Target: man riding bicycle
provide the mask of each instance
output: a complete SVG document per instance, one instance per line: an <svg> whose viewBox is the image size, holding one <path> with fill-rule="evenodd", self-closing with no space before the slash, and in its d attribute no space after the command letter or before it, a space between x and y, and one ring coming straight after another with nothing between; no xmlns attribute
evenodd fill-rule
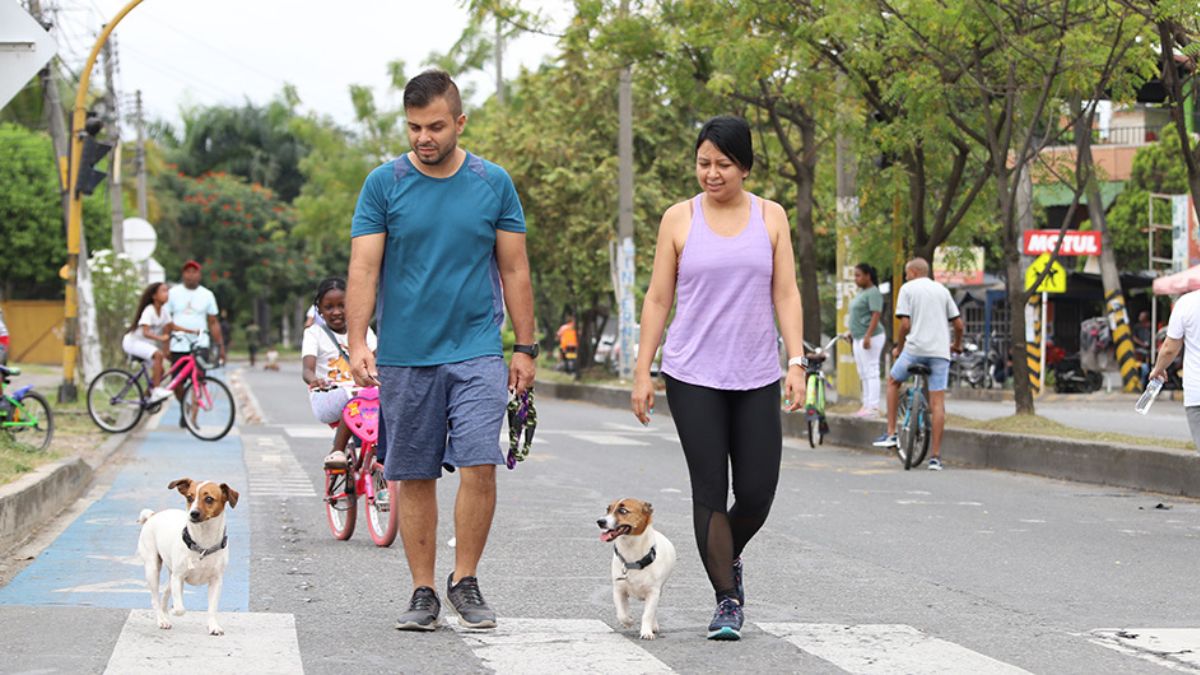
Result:
<svg viewBox="0 0 1200 675"><path fill-rule="evenodd" d="M210 346L210 335L218 350L218 363L223 363L226 357L224 339L218 319L218 306L214 295L210 290L200 285L201 265L192 259L184 263L182 270L182 285L176 285L170 289L166 307L172 317L172 322L177 330L172 333L170 343L170 357L173 362L191 353L193 342L200 348L202 358L208 360L207 350ZM181 404L180 428L186 428L183 412L183 388L178 388L174 393ZM187 333L199 334L199 338L191 338Z"/></svg>
<svg viewBox="0 0 1200 675"><path fill-rule="evenodd" d="M874 442L875 447L897 447L896 425L901 383L908 379L910 368L918 365L927 367L933 430L929 470L941 471L940 449L945 421L945 390L947 386L951 352L961 353L964 327L959 311L948 290L941 284L930 278L929 262L921 258L914 258L905 265L906 282L901 288L894 313L901 320L892 355L896 359L888 378L888 431ZM951 345L947 323L952 323L955 338Z"/></svg>

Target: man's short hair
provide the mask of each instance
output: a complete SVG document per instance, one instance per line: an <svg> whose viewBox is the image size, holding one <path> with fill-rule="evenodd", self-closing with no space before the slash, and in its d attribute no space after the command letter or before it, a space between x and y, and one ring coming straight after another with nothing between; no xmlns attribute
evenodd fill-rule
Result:
<svg viewBox="0 0 1200 675"><path fill-rule="evenodd" d="M453 116L457 118L462 114L463 108L459 89L446 71L439 69L429 69L410 79L405 86L403 96L403 104L405 109L414 108L424 108L430 105L435 98L441 97L445 98Z"/></svg>
<svg viewBox="0 0 1200 675"><path fill-rule="evenodd" d="M910 270L922 276L928 276L930 271L929 263L923 258L919 257L916 257L907 262L906 266L906 270Z"/></svg>

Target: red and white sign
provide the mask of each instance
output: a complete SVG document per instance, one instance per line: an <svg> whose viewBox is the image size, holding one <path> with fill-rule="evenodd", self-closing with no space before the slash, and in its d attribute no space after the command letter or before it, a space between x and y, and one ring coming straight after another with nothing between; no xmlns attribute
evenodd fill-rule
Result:
<svg viewBox="0 0 1200 675"><path fill-rule="evenodd" d="M1063 235L1063 240L1058 252L1059 256L1096 256L1101 254L1101 236L1099 232L1093 231L1066 231ZM1058 242L1059 234L1058 230L1029 230L1024 233L1024 254L1037 256L1046 253L1053 253Z"/></svg>

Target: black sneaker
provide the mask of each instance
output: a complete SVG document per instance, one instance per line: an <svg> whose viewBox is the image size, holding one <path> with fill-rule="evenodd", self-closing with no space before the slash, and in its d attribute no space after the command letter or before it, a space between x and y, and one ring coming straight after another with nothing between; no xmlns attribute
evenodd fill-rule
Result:
<svg viewBox="0 0 1200 675"><path fill-rule="evenodd" d="M415 590L410 601L409 609L398 618L395 626L398 630L421 631L434 631L438 625L438 616L440 612L440 602L433 589L424 585Z"/></svg>
<svg viewBox="0 0 1200 675"><path fill-rule="evenodd" d="M726 597L719 602L708 630L707 639L722 640L739 640L744 619L742 608L735 598Z"/></svg>
<svg viewBox="0 0 1200 675"><path fill-rule="evenodd" d="M462 578L458 583L452 585L453 573L447 579L447 596L453 608L460 618L460 624L469 629L488 629L496 627L496 616L494 611L490 608L482 597L476 577L470 576Z"/></svg>
<svg viewBox="0 0 1200 675"><path fill-rule="evenodd" d="M743 578L743 564L740 556L733 562L733 577L735 585L737 597L739 604L744 607L745 603L745 596Z"/></svg>

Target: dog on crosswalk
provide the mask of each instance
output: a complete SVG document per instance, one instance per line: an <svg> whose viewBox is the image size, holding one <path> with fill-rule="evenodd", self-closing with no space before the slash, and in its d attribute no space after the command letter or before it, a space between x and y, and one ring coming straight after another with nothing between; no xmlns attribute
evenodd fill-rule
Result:
<svg viewBox="0 0 1200 675"><path fill-rule="evenodd" d="M168 489L177 489L187 502L188 510L172 509L156 512L145 508L137 521L143 525L138 543L138 554L143 563L154 609L160 629L170 629L172 625L165 610L169 599L173 601L172 613L178 616L184 615L183 594L184 583L196 586L208 585L208 631L211 636L223 635L224 631L217 621L217 610L223 577L229 558L225 508L235 508L240 495L226 484L181 478L168 484ZM159 594L160 575L163 565L168 569L168 586Z"/></svg>
<svg viewBox="0 0 1200 675"><path fill-rule="evenodd" d="M657 610L663 588L676 562L676 552L672 543L652 526L653 509L650 503L630 498L615 501L609 505L605 516L596 521L601 531L600 540L606 542L614 542L611 570L613 585L613 595L618 621L627 628L633 625L634 620L630 613L629 596L644 601L640 634L641 639L653 640L659 632Z"/></svg>

